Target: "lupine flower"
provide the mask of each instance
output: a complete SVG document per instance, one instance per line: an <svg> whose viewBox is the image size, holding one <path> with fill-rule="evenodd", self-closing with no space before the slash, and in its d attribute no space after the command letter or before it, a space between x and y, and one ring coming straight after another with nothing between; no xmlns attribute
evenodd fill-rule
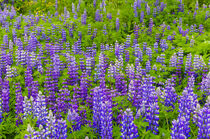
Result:
<svg viewBox="0 0 210 139"><path fill-rule="evenodd" d="M7 80L3 82L2 87L2 95L1 93L2 100L2 108L3 112L9 112L9 102L10 96L9 98L10 93L9 84L9 80L8 82Z"/></svg>
<svg viewBox="0 0 210 139"><path fill-rule="evenodd" d="M110 21L112 18L112 14L111 13L107 13L107 17Z"/></svg>
<svg viewBox="0 0 210 139"><path fill-rule="evenodd" d="M28 124L27 131L29 134L27 134L23 137L26 139L32 139L34 137L35 131L30 125L31 124Z"/></svg>
<svg viewBox="0 0 210 139"><path fill-rule="evenodd" d="M154 49L156 52L157 54L158 52L158 43L156 41L154 44Z"/></svg>
<svg viewBox="0 0 210 139"><path fill-rule="evenodd" d="M207 107L203 107L198 113L198 134L197 138L203 138L207 139L210 135L210 129L209 131L210 127L210 109Z"/></svg>
<svg viewBox="0 0 210 139"><path fill-rule="evenodd" d="M153 8L153 17L156 17L157 15L157 9L155 8Z"/></svg>
<svg viewBox="0 0 210 139"><path fill-rule="evenodd" d="M140 19L140 23L142 23L144 19L144 11L141 11Z"/></svg>
<svg viewBox="0 0 210 139"><path fill-rule="evenodd" d="M138 137L138 135L137 127L134 123L134 120L133 113L129 108L123 113L121 127L121 138L124 139L128 139L126 138L133 139Z"/></svg>
<svg viewBox="0 0 210 139"><path fill-rule="evenodd" d="M131 39L130 35L127 35L126 41L125 44L125 48L126 48L130 47Z"/></svg>
<svg viewBox="0 0 210 139"><path fill-rule="evenodd" d="M50 138L54 138L57 136L55 135L56 133L55 129L56 125L56 120L54 116L53 115L52 111L50 109L49 114L47 117L46 130L46 135Z"/></svg>
<svg viewBox="0 0 210 139"><path fill-rule="evenodd" d="M100 14L100 10L98 9L97 8L95 15L95 20L98 21L102 21Z"/></svg>
<svg viewBox="0 0 210 139"><path fill-rule="evenodd" d="M151 68L151 65L149 59L146 63L146 67L144 68L146 68L146 72L150 72Z"/></svg>
<svg viewBox="0 0 210 139"><path fill-rule="evenodd" d="M73 111L69 110L68 109L67 119L72 125L72 129L69 129L75 131L80 130L81 126L81 118L78 113L74 110Z"/></svg>
<svg viewBox="0 0 210 139"><path fill-rule="evenodd" d="M199 27L199 34L201 35L203 32L204 34L203 30L204 28L202 24L200 24Z"/></svg>
<svg viewBox="0 0 210 139"><path fill-rule="evenodd" d="M210 16L209 15L209 11L206 11L205 18L206 21Z"/></svg>
<svg viewBox="0 0 210 139"><path fill-rule="evenodd" d="M202 79L201 86L200 88L202 92L204 92L207 96L210 95L210 71L206 77Z"/></svg>
<svg viewBox="0 0 210 139"><path fill-rule="evenodd" d="M25 95L24 99L23 104L23 111L24 113L23 118L26 119L29 115L33 116L33 108L32 110L33 104L33 99L31 96L29 101Z"/></svg>
<svg viewBox="0 0 210 139"><path fill-rule="evenodd" d="M37 119L37 124L39 128L40 125L44 126L47 121L47 116L48 114L46 106L46 102L45 98L39 90L39 93L36 100L33 102L34 104L33 103L34 107L34 115Z"/></svg>
<svg viewBox="0 0 210 139"><path fill-rule="evenodd" d="M112 122L112 103L108 101L107 101L101 105L101 114L100 118L101 124L101 135L102 139L111 139L112 137L112 127L113 129Z"/></svg>
<svg viewBox="0 0 210 139"><path fill-rule="evenodd" d="M173 110L175 108L174 104L177 100L177 93L176 95L175 90L173 86L173 81L169 79L168 78L166 85L164 95L164 102L165 106L172 106Z"/></svg>
<svg viewBox="0 0 210 139"><path fill-rule="evenodd" d="M2 99L0 97L0 124L3 120L1 119L3 118L2 113L3 115L2 103Z"/></svg>
<svg viewBox="0 0 210 139"><path fill-rule="evenodd" d="M120 25L119 18L116 18L116 30L118 33Z"/></svg>
<svg viewBox="0 0 210 139"><path fill-rule="evenodd" d="M134 12L135 17L138 17L137 8L137 1L135 1L133 6Z"/></svg>
<svg viewBox="0 0 210 139"><path fill-rule="evenodd" d="M173 120L172 122L172 126L171 130L172 130L171 134L171 138L174 139L178 139L176 138L183 139L184 139L188 137L189 129L190 131L188 121L187 122L184 116L183 117L179 117L177 120Z"/></svg>
<svg viewBox="0 0 210 139"><path fill-rule="evenodd" d="M152 29L154 25L153 24L153 20L154 19L150 18L149 25L149 32L152 33Z"/></svg>
<svg viewBox="0 0 210 139"><path fill-rule="evenodd" d="M147 15L150 15L150 8L148 4L147 3L146 9Z"/></svg>
<svg viewBox="0 0 210 139"><path fill-rule="evenodd" d="M182 0L180 0L180 4L177 6L179 6L178 11L180 12L184 12L184 4L182 4Z"/></svg>
<svg viewBox="0 0 210 139"><path fill-rule="evenodd" d="M56 138L63 139L67 139L67 126L66 121L62 119L58 119L57 123L54 128L55 128L54 137Z"/></svg>
<svg viewBox="0 0 210 139"><path fill-rule="evenodd" d="M102 132L101 129L101 123L100 118L102 108L101 110L101 104L103 103L104 95L106 94L103 94L104 91L105 90L99 87L96 87L93 91L93 128L95 128L95 132L100 134Z"/></svg>
<svg viewBox="0 0 210 139"><path fill-rule="evenodd" d="M19 114L23 113L23 97L21 93L21 89L20 84L16 84L16 92L15 90L16 96L16 105L15 103L16 107L16 115L17 113L16 118L18 118L16 121L16 125L20 124L21 122L22 124L22 121L19 116Z"/></svg>
<svg viewBox="0 0 210 139"><path fill-rule="evenodd" d="M147 111L146 116L146 122L149 122L149 127L148 125L147 130L151 130L153 134L157 135L159 131L158 128L159 124L158 120L159 122L159 115L158 117L159 113L159 107L157 102L153 103L155 104L150 104L150 106Z"/></svg>

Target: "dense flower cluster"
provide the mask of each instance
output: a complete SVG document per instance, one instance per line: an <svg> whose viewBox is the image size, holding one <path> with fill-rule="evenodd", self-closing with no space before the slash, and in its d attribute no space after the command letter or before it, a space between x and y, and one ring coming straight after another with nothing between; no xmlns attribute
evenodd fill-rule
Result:
<svg viewBox="0 0 210 139"><path fill-rule="evenodd" d="M197 138L209 138L210 134L210 110L210 60L208 55L209 31L208 26L210 5L200 5L201 1L190 3L190 8L181 0L177 2L168 1L164 3L159 0L136 0L114 1L99 0L87 1L77 0L73 2L57 0L48 2L40 0L24 1L18 3L6 4L9 0L5 0L1 2L0 15L1 36L0 59L0 137L7 138L20 138L35 139L100 138L104 139L121 138L125 139L142 138L170 138L174 139ZM29 13L27 6L31 9Z"/></svg>

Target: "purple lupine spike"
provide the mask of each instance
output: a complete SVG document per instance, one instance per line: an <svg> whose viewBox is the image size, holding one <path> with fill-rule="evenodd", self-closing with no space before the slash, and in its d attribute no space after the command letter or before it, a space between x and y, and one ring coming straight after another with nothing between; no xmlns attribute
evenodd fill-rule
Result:
<svg viewBox="0 0 210 139"><path fill-rule="evenodd" d="M134 81L132 79L129 84L128 91L128 95L129 99L134 99L135 93L136 95L136 90L134 85Z"/></svg>
<svg viewBox="0 0 210 139"><path fill-rule="evenodd" d="M196 10L193 15L194 21L195 19L197 14Z"/></svg>
<svg viewBox="0 0 210 139"><path fill-rule="evenodd" d="M87 119L87 114L86 110L82 107L82 110L79 111L79 116L80 114L81 120L80 121L82 126L85 125L90 125L91 122L88 120Z"/></svg>
<svg viewBox="0 0 210 139"><path fill-rule="evenodd" d="M93 3L94 8L96 8L96 4L97 0L94 0Z"/></svg>
<svg viewBox="0 0 210 139"><path fill-rule="evenodd" d="M36 101L36 99L38 95L39 85L38 81L32 81L32 84L30 89L31 91L31 95Z"/></svg>
<svg viewBox="0 0 210 139"><path fill-rule="evenodd" d="M39 127L40 125L44 126L46 124L47 120L47 115L48 115L46 103L45 97L41 94L43 93L39 91L39 93L36 100L34 102L34 115L37 119L37 126Z"/></svg>
<svg viewBox="0 0 210 139"><path fill-rule="evenodd" d="M208 97L210 94L210 89L209 91L210 85L210 71L207 76L204 78L202 78L201 87L200 88L202 92L204 92Z"/></svg>
<svg viewBox="0 0 210 139"><path fill-rule="evenodd" d="M155 104L150 104L150 105L147 111L146 116L146 122L149 122L149 127L148 125L147 130L151 130L153 134L157 135L159 131L158 127L159 125L158 120L159 122L159 107L157 102L153 103Z"/></svg>
<svg viewBox="0 0 210 139"><path fill-rule="evenodd" d="M47 138L46 131L41 124L39 127L39 131L36 131L34 134L34 138Z"/></svg>
<svg viewBox="0 0 210 139"><path fill-rule="evenodd" d="M102 139L111 139L112 137L112 128L113 130L112 121L112 103L108 101L104 102L101 106L101 114L100 118L101 124L101 135Z"/></svg>
<svg viewBox="0 0 210 139"><path fill-rule="evenodd" d="M132 64L130 65L128 65L128 71L127 72L129 80L134 80L135 76L135 72L134 65Z"/></svg>
<svg viewBox="0 0 210 139"><path fill-rule="evenodd" d="M87 12L85 8L83 15L82 13L81 23L85 25L87 24L86 19L87 21Z"/></svg>
<svg viewBox="0 0 210 139"><path fill-rule="evenodd" d="M150 15L150 7L147 3L146 9L147 15Z"/></svg>
<svg viewBox="0 0 210 139"><path fill-rule="evenodd" d="M171 134L171 138L174 139L179 139L177 138L182 139L186 139L187 137L186 132L190 131L189 130L188 123L183 115L181 118L180 116L177 120L173 120L172 122L172 126L171 130L172 130Z"/></svg>
<svg viewBox="0 0 210 139"><path fill-rule="evenodd" d="M92 41L95 37L96 39L97 32L97 28L95 28L92 36L91 37Z"/></svg>
<svg viewBox="0 0 210 139"><path fill-rule="evenodd" d="M182 0L180 0L180 4L178 5L179 9L178 7L178 12L183 12L184 14L184 3L183 5Z"/></svg>
<svg viewBox="0 0 210 139"><path fill-rule="evenodd" d="M120 27L120 23L119 18L116 18L116 31L118 32Z"/></svg>
<svg viewBox="0 0 210 139"><path fill-rule="evenodd" d="M190 114L193 113L196 108L196 107L198 103L197 99L197 95L193 93L193 92L192 88L185 88L185 91L184 89L183 94L178 101L179 105L179 111L178 109L179 114L178 119L182 118L186 119L184 121L184 126L185 130L183 131L185 136L188 137L190 136L189 131L190 133L190 127L189 129L190 123L189 124L190 120Z"/></svg>
<svg viewBox="0 0 210 139"><path fill-rule="evenodd" d="M125 50L125 61L128 62L129 62L130 57L129 52L128 50Z"/></svg>
<svg viewBox="0 0 210 139"><path fill-rule="evenodd" d="M95 15L95 21L102 21L100 14L100 10L98 9L97 8Z"/></svg>
<svg viewBox="0 0 210 139"><path fill-rule="evenodd" d="M2 108L3 112L9 112L9 102L10 96L9 98L10 93L9 80L8 82L7 80L3 82L2 85L2 92L1 96L2 100Z"/></svg>
<svg viewBox="0 0 210 139"><path fill-rule="evenodd" d="M134 107L135 105L138 109L139 105L141 107L143 105L142 103L143 99L145 101L144 108L145 106L145 111L146 109L147 111L149 104L152 104L157 101L157 97L158 98L155 91L155 87L153 85L153 77L149 77L149 76L148 74L146 78L144 78L143 85L141 85L138 89L138 94L137 92L135 98L134 103Z"/></svg>
<svg viewBox="0 0 210 139"><path fill-rule="evenodd" d="M192 66L192 57L191 53L187 55L185 66L185 74L191 76L192 70L193 69Z"/></svg>
<svg viewBox="0 0 210 139"><path fill-rule="evenodd" d="M160 57L160 62L162 66L165 66L165 54L161 54Z"/></svg>
<svg viewBox="0 0 210 139"><path fill-rule="evenodd" d="M152 49L148 47L146 47L146 55L150 56L149 57L149 60L152 61Z"/></svg>
<svg viewBox="0 0 210 139"><path fill-rule="evenodd" d="M2 105L2 99L0 97L0 124L3 120L3 115L2 117L3 112Z"/></svg>
<svg viewBox="0 0 210 139"><path fill-rule="evenodd" d="M80 89L79 87L77 93L78 94L78 98L81 98L82 99L82 103L80 104L84 105L87 98L88 92L88 86L89 88L88 80L83 77L81 77L80 85Z"/></svg>
<svg viewBox="0 0 210 139"><path fill-rule="evenodd" d="M209 11L206 11L205 18L206 21L210 16L209 15Z"/></svg>
<svg viewBox="0 0 210 139"><path fill-rule="evenodd" d="M120 92L120 95L125 96L123 95L127 95L127 81L124 80L124 78L123 74L117 74L115 77L115 87L118 92Z"/></svg>
<svg viewBox="0 0 210 139"><path fill-rule="evenodd" d="M76 13L75 8L75 6L73 2L72 4L72 13L76 14L74 13Z"/></svg>
<svg viewBox="0 0 210 139"><path fill-rule="evenodd" d="M181 77L182 79L181 74L181 70L183 63L183 51L181 48L177 54L178 54L177 60L178 58L177 62L178 60L177 65L176 73L179 79L179 85L181 82Z"/></svg>
<svg viewBox="0 0 210 139"><path fill-rule="evenodd" d="M80 0L79 1L79 2L77 6L77 12L81 11L80 10Z"/></svg>
<svg viewBox="0 0 210 139"><path fill-rule="evenodd" d="M145 68L147 73L150 72L151 68L150 60L149 59L146 63L146 67Z"/></svg>
<svg viewBox="0 0 210 139"><path fill-rule="evenodd" d="M141 11L140 19L140 23L143 23L144 19L144 11Z"/></svg>
<svg viewBox="0 0 210 139"><path fill-rule="evenodd" d="M87 57L86 62L86 71L89 76L91 75L91 68L92 70L91 64L92 58L91 57Z"/></svg>
<svg viewBox="0 0 210 139"><path fill-rule="evenodd" d="M170 60L169 67L176 67L177 65L177 56L175 52L171 57Z"/></svg>
<svg viewBox="0 0 210 139"><path fill-rule="evenodd" d="M51 110L50 109L49 114L47 117L46 128L46 135L50 138L55 138L55 134L56 120L54 115L53 117L53 114Z"/></svg>
<svg viewBox="0 0 210 139"><path fill-rule="evenodd" d="M197 138L203 138L207 139L210 135L210 125L209 127L210 123L210 109L206 107L203 107L198 113L198 134Z"/></svg>
<svg viewBox="0 0 210 139"><path fill-rule="evenodd" d="M23 103L23 112L24 110L23 118L26 119L29 115L33 115L33 99L34 98L30 97L29 101L25 95Z"/></svg>
<svg viewBox="0 0 210 139"><path fill-rule="evenodd" d="M154 49L156 52L157 54L158 52L158 43L156 41L154 44Z"/></svg>
<svg viewBox="0 0 210 139"><path fill-rule="evenodd" d="M133 7L135 17L138 17L137 8L137 1L135 1Z"/></svg>
<svg viewBox="0 0 210 139"><path fill-rule="evenodd" d="M70 64L68 65L68 69L69 79L67 79L67 82L70 84L68 85L73 85L77 84L78 80L78 69L75 57L71 57L70 60Z"/></svg>
<svg viewBox="0 0 210 139"><path fill-rule="evenodd" d="M198 10L199 5L198 0L196 2L196 8L194 9Z"/></svg>
<svg viewBox="0 0 210 139"><path fill-rule="evenodd" d="M200 69L201 68L200 65L200 60L199 55L195 55L194 57L193 64L193 69L196 71Z"/></svg>
<svg viewBox="0 0 210 139"><path fill-rule="evenodd" d="M132 113L131 109L128 108L123 114L122 118L121 129L121 135L122 139L126 139L128 138L133 139L138 137L138 132L137 127L134 123L133 120L134 122L133 111Z"/></svg>
<svg viewBox="0 0 210 139"><path fill-rule="evenodd" d="M152 70L158 71L157 70L157 66L155 65L153 65Z"/></svg>
<svg viewBox="0 0 210 139"><path fill-rule="evenodd" d="M107 13L107 17L110 21L112 18L112 14L111 13Z"/></svg>
<svg viewBox="0 0 210 139"><path fill-rule="evenodd" d="M21 91L22 93L21 88L19 83L17 84L16 85L16 92L15 90L16 96L16 105L15 103L16 107L16 119L17 117L16 124L17 126L22 123L22 121L19 116L19 114L23 113L23 97Z"/></svg>
<svg viewBox="0 0 210 139"><path fill-rule="evenodd" d="M25 73L25 87L28 88L28 96L30 99L31 93L31 88L33 79L32 72L32 67L28 66L27 69L27 71Z"/></svg>
<svg viewBox="0 0 210 139"><path fill-rule="evenodd" d="M7 47L9 43L8 36L7 34L3 36L3 42L5 47Z"/></svg>
<svg viewBox="0 0 210 139"><path fill-rule="evenodd" d="M74 28L72 24L69 28L69 36L73 38L73 36Z"/></svg>
<svg viewBox="0 0 210 139"><path fill-rule="evenodd" d="M199 27L199 35L201 35L203 33L205 32L203 32L204 28L202 24L200 24Z"/></svg>
<svg viewBox="0 0 210 139"><path fill-rule="evenodd" d="M81 118L78 113L74 110L73 111L69 110L68 109L67 120L72 124L72 128L74 128L70 130L76 131L80 130L81 126L81 121L80 123L81 119Z"/></svg>
<svg viewBox="0 0 210 139"><path fill-rule="evenodd" d="M135 39L138 39L139 33L139 25L136 25L135 23L134 30ZM137 43L136 42L136 44L137 44Z"/></svg>
<svg viewBox="0 0 210 139"><path fill-rule="evenodd" d="M8 65L6 67L6 74L5 79L10 78L11 78L15 75L13 75L11 67Z"/></svg>
<svg viewBox="0 0 210 139"><path fill-rule="evenodd" d="M34 137L35 131L30 125L31 124L28 124L27 128L27 132L30 134L25 134L24 138L27 139L32 139Z"/></svg>
<svg viewBox="0 0 210 139"><path fill-rule="evenodd" d="M66 32L63 28L62 30L62 41L65 42L66 42Z"/></svg>
<svg viewBox="0 0 210 139"><path fill-rule="evenodd" d="M141 3L143 3L143 1L139 0L137 0L137 5L140 10L141 8Z"/></svg>
<svg viewBox="0 0 210 139"><path fill-rule="evenodd" d="M177 100L177 93L176 95L175 90L173 86L175 86L173 84L173 80L172 79L168 79L166 83L165 91L164 96L164 105L168 107L171 106L172 106L173 110L175 108L174 104Z"/></svg>
<svg viewBox="0 0 210 139"><path fill-rule="evenodd" d="M49 109L52 110L54 109L54 105L56 100L55 97L55 89L54 82L52 78L52 74L51 70L52 70L51 68L47 68L46 75L47 79L46 77L45 81L46 79L45 84L44 88L45 87L44 91L49 93L49 96L47 98L47 105L49 105Z"/></svg>
<svg viewBox="0 0 210 139"><path fill-rule="evenodd" d="M56 0L55 3L55 9L57 12L58 4L58 0Z"/></svg>
<svg viewBox="0 0 210 139"><path fill-rule="evenodd" d="M153 17L155 18L157 15L157 9L155 8L153 8Z"/></svg>
<svg viewBox="0 0 210 139"><path fill-rule="evenodd" d="M166 6L167 5L163 3L165 2L161 2L160 7L160 11L162 12Z"/></svg>
<svg viewBox="0 0 210 139"><path fill-rule="evenodd" d="M151 33L152 33L152 29L154 25L153 23L153 19L151 18L150 17L149 26L149 30L147 30Z"/></svg>
<svg viewBox="0 0 210 139"><path fill-rule="evenodd" d="M93 93L93 128L95 128L95 132L100 134L101 132L101 123L100 119L101 113L101 106L104 99L104 89L99 87L95 87L97 88L94 88Z"/></svg>
<svg viewBox="0 0 210 139"><path fill-rule="evenodd" d="M189 87L184 89L182 96L180 96L180 99L178 101L179 106L179 110L177 111L181 112L178 114L183 115L192 113L195 109L197 105L198 101L197 99L197 95L193 93L193 91L190 85Z"/></svg>
<svg viewBox="0 0 210 139"><path fill-rule="evenodd" d="M60 119L58 119L56 126L55 124L54 137L56 138L63 139L67 139L67 127L66 120Z"/></svg>
<svg viewBox="0 0 210 139"><path fill-rule="evenodd" d="M126 40L125 44L125 48L126 48L130 47L131 43L131 36L129 35L128 34Z"/></svg>

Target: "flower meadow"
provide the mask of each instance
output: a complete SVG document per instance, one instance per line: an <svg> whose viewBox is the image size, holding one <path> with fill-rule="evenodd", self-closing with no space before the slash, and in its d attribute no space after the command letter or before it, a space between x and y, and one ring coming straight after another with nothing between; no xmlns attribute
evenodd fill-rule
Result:
<svg viewBox="0 0 210 139"><path fill-rule="evenodd" d="M0 15L0 116L0 138L7 139L110 139L210 139L210 11L210 2L203 0L199 1L165 0L74 0L70 1L58 0L46 0L20 1L11 0L1 2Z"/></svg>

